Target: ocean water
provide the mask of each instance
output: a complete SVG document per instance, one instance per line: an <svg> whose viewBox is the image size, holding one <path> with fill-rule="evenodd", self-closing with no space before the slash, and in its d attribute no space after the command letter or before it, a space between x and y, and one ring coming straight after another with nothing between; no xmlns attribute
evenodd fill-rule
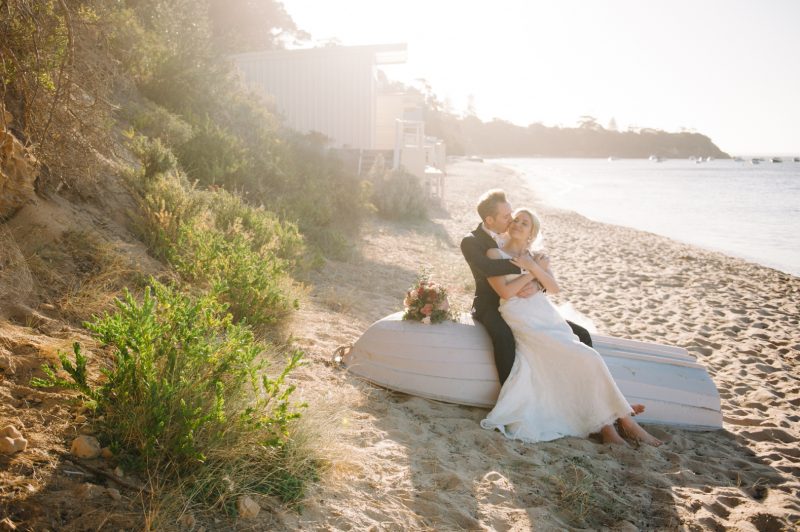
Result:
<svg viewBox="0 0 800 532"><path fill-rule="evenodd" d="M698 164L689 160L666 160L661 163L647 160L565 159L496 159L492 161L522 172L540 196L551 205L577 212L593 220L644 230L800 276L800 163L789 161L774 164L768 160L756 165L730 160L714 160Z"/></svg>

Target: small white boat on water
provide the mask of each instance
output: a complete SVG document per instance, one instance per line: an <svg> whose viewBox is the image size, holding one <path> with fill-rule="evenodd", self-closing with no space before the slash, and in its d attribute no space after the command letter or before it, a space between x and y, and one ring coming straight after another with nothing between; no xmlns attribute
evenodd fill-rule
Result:
<svg viewBox="0 0 800 532"><path fill-rule="evenodd" d="M468 314L462 314L458 322L446 322L434 325L402 320L402 311L377 321L368 328L342 359L349 372L382 387L431 399L458 404L491 408L495 403L500 389L490 339L484 328L474 322ZM696 430L714 430L722 428L721 402L717 389L707 372L685 349L665 345L628 340L592 334L594 346L604 359L618 386L629 402L645 404L647 410L636 418L641 421L675 426Z"/></svg>

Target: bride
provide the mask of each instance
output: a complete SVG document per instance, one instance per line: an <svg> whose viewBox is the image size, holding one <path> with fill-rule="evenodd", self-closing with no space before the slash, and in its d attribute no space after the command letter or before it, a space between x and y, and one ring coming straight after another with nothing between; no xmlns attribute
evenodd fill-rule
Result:
<svg viewBox="0 0 800 532"><path fill-rule="evenodd" d="M481 423L483 428L500 430L507 437L528 442L548 441L567 436L585 437L599 431L604 443L625 444L624 436L656 447L662 442L644 430L631 416L644 410L642 405L630 405L619 390L601 356L593 349L581 343L545 293L556 294L559 289L546 256L540 253L531 254L530 247L539 232L540 222L533 212L527 209L518 209L508 230L507 243L501 248L488 249L487 256L493 259L508 259L522 269L522 273L488 278L488 282L501 298L499 311L513 332L516 342L516 356L510 375L503 385L496 405ZM516 297L517 292L532 281L539 291L529 298Z"/></svg>

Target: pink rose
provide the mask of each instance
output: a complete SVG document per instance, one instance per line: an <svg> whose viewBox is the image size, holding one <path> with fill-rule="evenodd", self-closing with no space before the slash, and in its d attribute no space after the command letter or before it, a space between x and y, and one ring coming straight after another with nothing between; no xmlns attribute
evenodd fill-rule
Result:
<svg viewBox="0 0 800 532"><path fill-rule="evenodd" d="M428 316L432 314L433 309L433 305L431 304L425 304L420 311L423 315Z"/></svg>

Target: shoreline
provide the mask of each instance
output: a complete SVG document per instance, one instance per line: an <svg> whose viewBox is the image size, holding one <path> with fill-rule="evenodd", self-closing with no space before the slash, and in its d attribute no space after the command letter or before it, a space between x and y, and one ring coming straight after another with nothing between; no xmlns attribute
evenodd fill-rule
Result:
<svg viewBox="0 0 800 532"><path fill-rule="evenodd" d="M348 261L330 261L309 279L309 293L291 327L299 345L306 350L308 364L293 377L299 396L310 404L309 411L326 419L329 468L320 484L312 489L299 514L283 512L276 518L284 529L521 529L610 528L624 530L735 528L745 530L786 530L800 522L800 463L797 407L800 403L800 340L797 334L800 311L800 280L776 271L645 232L594 222L572 212L547 207L518 175L491 164L459 162L450 166L443 205L431 209L430 220L392 222L376 218L363 226L356 256ZM481 193L492 187L504 188L515 206L532 206L541 214L546 246L564 294L556 302L568 302L592 320L602 334L683 346L707 367L720 392L725 425L721 432L694 432L652 425L647 429L666 442L661 448L614 448L589 439L568 438L532 445L511 441L478 425L488 410L435 402L375 387L359 380L330 362L335 348L354 342L373 321L401 309L403 294L423 267L429 267L435 280L448 287L452 304L463 311L472 299L472 278L458 248L460 238L479 223L473 206ZM572 511L579 499L584 504L581 516Z"/></svg>
<svg viewBox="0 0 800 532"><path fill-rule="evenodd" d="M778 261L760 261L757 253L752 250L737 249L737 244L728 242L729 248L721 247L707 240L709 235L700 238L695 241L675 235L670 235L668 230L664 230L663 224L650 228L634 225L642 222L640 218L628 216L621 221L610 219L607 210L601 210L595 213L596 217L568 206L560 205L546 199L546 195L539 195L543 204L551 208L565 210L587 218L594 222L624 227L665 237L682 244L692 245L704 250L723 254L729 257L738 259L775 270L793 277L800 277L800 267L787 260L781 261L780 249L772 248L772 254L778 254ZM533 178L526 176L524 172L508 164L505 158L487 158L485 164L496 165L520 175L523 182L535 190L537 185L532 182ZM570 161L574 159L552 158L543 158L548 159ZM760 250L765 252L764 257L770 257L769 250ZM788 249L792 249L792 242L787 242ZM605 160L594 158L599 163ZM692 171L692 166L687 169Z"/></svg>

